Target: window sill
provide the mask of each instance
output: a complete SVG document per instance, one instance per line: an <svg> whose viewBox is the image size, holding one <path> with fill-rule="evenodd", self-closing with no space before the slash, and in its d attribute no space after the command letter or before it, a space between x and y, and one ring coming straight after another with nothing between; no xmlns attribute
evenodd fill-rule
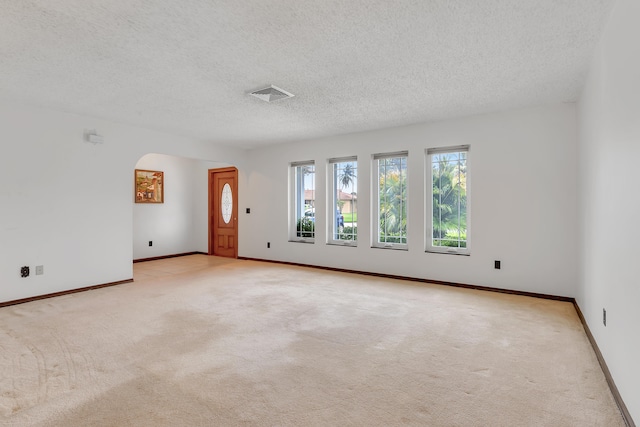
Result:
<svg viewBox="0 0 640 427"><path fill-rule="evenodd" d="M357 247L357 242L349 241L342 242L340 241L331 241L326 244L328 245L336 246L353 247Z"/></svg>
<svg viewBox="0 0 640 427"><path fill-rule="evenodd" d="M408 251L408 246L406 245L396 245L384 246L372 245L371 248L376 249L393 250Z"/></svg>
<svg viewBox="0 0 640 427"><path fill-rule="evenodd" d="M314 244L315 242L314 240L296 239L289 239L288 242L293 243L299 243Z"/></svg>
<svg viewBox="0 0 640 427"><path fill-rule="evenodd" d="M470 252L466 251L465 252L453 251L450 252L445 250L438 250L428 249L424 252L427 253L440 254L449 255L466 256L470 256Z"/></svg>

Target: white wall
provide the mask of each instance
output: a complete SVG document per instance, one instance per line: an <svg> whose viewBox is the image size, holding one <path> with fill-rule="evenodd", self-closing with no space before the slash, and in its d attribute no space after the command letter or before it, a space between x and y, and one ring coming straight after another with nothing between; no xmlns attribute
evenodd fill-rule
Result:
<svg viewBox="0 0 640 427"><path fill-rule="evenodd" d="M577 283L578 259L576 251L566 250L578 240L576 187L577 183L575 104L553 106L342 136L257 149L248 153L249 173L242 191L244 203L241 208L251 207L251 214L241 214L240 256L244 256L424 278L564 296L575 296ZM326 163L328 158L358 155L358 241L358 247L328 246L322 232L314 244L288 242L288 168L291 161L316 160L316 213L326 212ZM461 144L470 144L471 226L471 257L425 253L425 220L424 214L426 183L425 148ZM371 154L409 150L409 251L370 249ZM326 230L326 219L317 213L316 224L318 230ZM502 260L502 270L494 270L493 260ZM266 242L271 242L271 249L267 249Z"/></svg>
<svg viewBox="0 0 640 427"><path fill-rule="evenodd" d="M617 0L591 65L589 78L579 104L580 142L580 200L582 247L580 271L580 284L577 301L596 340L629 411L636 422L640 419L640 339L637 331L640 324L640 279L638 265L640 234L638 223L640 216L640 198L638 194L638 160L640 156L640 55L637 42L640 38L640 3L636 0ZM607 327L602 324L602 309L607 309Z"/></svg>
<svg viewBox="0 0 640 427"><path fill-rule="evenodd" d="M130 279L132 275L133 209L133 171L138 160L147 153L160 153L234 164L242 168L244 152L183 137L89 117L12 104L0 104L0 301L7 301L98 284ZM104 144L93 145L82 141L84 129L96 129L105 139ZM28 278L21 278L18 271L23 264L31 267L32 275ZM36 265L44 265L44 275L36 276L33 270ZM204 176L206 187L206 169L202 169Z"/></svg>

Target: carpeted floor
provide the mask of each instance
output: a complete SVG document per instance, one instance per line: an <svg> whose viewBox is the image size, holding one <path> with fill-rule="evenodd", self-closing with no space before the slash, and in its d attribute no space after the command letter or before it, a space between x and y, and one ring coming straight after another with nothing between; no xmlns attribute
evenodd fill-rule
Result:
<svg viewBox="0 0 640 427"><path fill-rule="evenodd" d="M521 426L625 426L572 304L547 300L247 261L194 256L135 264L135 283L0 308L0 426Z"/></svg>

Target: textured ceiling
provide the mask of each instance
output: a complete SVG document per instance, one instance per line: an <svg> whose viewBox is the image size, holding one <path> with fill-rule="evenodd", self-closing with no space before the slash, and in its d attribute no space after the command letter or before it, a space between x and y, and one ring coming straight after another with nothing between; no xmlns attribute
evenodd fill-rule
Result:
<svg viewBox="0 0 640 427"><path fill-rule="evenodd" d="M0 100L21 102L100 117L243 147L409 124L546 103L575 101L585 80L588 64L613 0L347 0L4 0L0 0ZM294 98L266 104L246 93L273 84L295 94Z"/></svg>

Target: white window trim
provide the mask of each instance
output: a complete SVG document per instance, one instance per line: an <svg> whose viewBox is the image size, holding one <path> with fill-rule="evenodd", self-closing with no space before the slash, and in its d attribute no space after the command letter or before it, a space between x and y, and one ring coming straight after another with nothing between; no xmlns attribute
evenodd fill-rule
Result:
<svg viewBox="0 0 640 427"><path fill-rule="evenodd" d="M297 222L298 218L297 213L297 197L299 189L296 173L297 168L301 166L315 166L315 161L302 161L300 162L294 162L290 163L289 172L289 191L289 242L306 243L315 243L315 237L318 231L316 227L314 227L314 237L305 237L297 236ZM317 197L317 193L314 184L314 192ZM302 188L302 197L304 197L304 188Z"/></svg>
<svg viewBox="0 0 640 427"><path fill-rule="evenodd" d="M371 199L372 213L372 228L371 247L381 249L402 250L407 251L409 238L409 210L408 206L409 198L408 185L407 186L405 202L407 206L406 211L406 220L407 224L406 231L406 237L407 243L384 243L378 241L380 233L379 189L379 178L378 180L379 167L378 160L399 157L405 157L407 161L407 171L406 184L408 184L408 160L408 151L399 151L401 152L381 153L372 155L371 168L371 187L372 195Z"/></svg>
<svg viewBox="0 0 640 427"><path fill-rule="evenodd" d="M334 238L333 227L335 226L336 216L334 209L335 203L335 190L337 187L337 183L334 175L333 166L335 163L348 162L356 162L356 172L358 169L358 161L357 156L350 156L348 157L334 158L328 159L327 171L327 175L329 183L328 187L330 190L330 194L328 194L328 199L327 218L333 218L333 221L329 220L327 222L328 227L327 240L327 244L332 245L356 247L358 246L358 240L342 240ZM357 175L355 180L358 180Z"/></svg>
<svg viewBox="0 0 640 427"><path fill-rule="evenodd" d="M425 150L425 168L427 188L425 215L425 228L426 232L425 241L426 245L425 252L468 256L471 252L471 202L471 180L469 177L471 176L470 145L460 145L456 146L430 148ZM439 154L456 152L467 151L467 157L466 165L467 175L466 187L467 199L467 231L466 248L438 247L433 245L433 193L432 155Z"/></svg>

